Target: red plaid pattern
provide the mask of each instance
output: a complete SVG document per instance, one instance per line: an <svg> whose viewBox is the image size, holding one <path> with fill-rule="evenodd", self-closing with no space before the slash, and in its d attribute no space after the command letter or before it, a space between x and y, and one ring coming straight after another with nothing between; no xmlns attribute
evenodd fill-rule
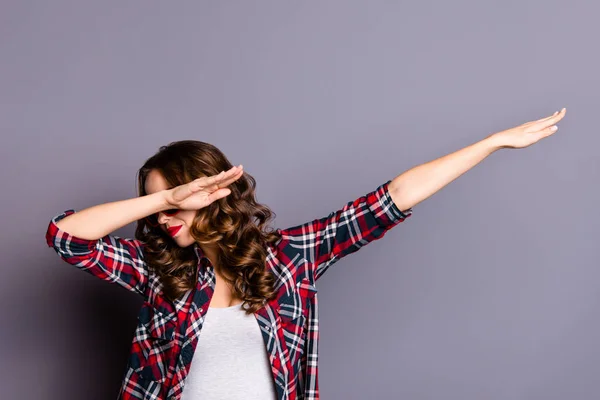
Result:
<svg viewBox="0 0 600 400"><path fill-rule="evenodd" d="M336 261L374 240L381 238L390 229L412 214L412 208L402 211L395 206L388 192L389 180L375 190L348 203L342 208L323 218L285 229L278 229L283 238L274 245L268 247L266 265L276 278L277 297L255 313L270 361L278 399L295 400L319 400L318 377L318 306L316 282ZM180 399L208 306L216 283L213 267L197 245L193 245L198 259L200 272L197 286L173 303L162 296L160 281L144 262L142 241L110 235L91 241L75 237L57 227L56 222L76 211L68 210L50 220L46 235L47 246L52 247L63 260L106 281L118 284L144 297L118 399Z"/></svg>

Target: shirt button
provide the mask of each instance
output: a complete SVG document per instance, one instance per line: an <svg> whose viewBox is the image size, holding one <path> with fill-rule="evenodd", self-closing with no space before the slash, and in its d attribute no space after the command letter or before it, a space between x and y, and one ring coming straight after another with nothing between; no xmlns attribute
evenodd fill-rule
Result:
<svg viewBox="0 0 600 400"><path fill-rule="evenodd" d="M200 308L199 311L202 312L203 312L203 308Z"/></svg>

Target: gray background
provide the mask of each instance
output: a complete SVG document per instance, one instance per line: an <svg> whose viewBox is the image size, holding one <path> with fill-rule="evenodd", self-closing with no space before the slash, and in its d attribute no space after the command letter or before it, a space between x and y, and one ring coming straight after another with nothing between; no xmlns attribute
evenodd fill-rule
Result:
<svg viewBox="0 0 600 400"><path fill-rule="evenodd" d="M257 198L277 214L274 226L286 227L323 216L408 169L476 142L491 133L548 115L564 106L569 110L555 135L526 149L500 151L415 208L413 216L376 242L336 264L319 282L321 336L320 351L320 386L323 399L401 398L406 399L591 399L600 397L598 226L598 109L599 75L597 8L591 2L509 1L398 2L386 1L264 2L2 1L0 11L0 80L2 261L0 283L0 385L5 399L113 399L118 391L141 298L74 269L45 246L44 234L51 217L63 211L135 196L135 173L144 160L169 141L195 138L215 144L258 180ZM132 236L133 224L115 233Z"/></svg>

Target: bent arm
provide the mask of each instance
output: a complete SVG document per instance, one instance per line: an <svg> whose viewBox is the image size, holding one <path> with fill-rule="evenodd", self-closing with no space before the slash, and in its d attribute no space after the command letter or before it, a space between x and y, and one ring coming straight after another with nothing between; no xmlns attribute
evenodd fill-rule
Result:
<svg viewBox="0 0 600 400"><path fill-rule="evenodd" d="M143 249L144 243L136 239L122 238L109 233L119 228L153 213L168 208L160 191L153 194L125 200L102 204L87 208L81 211L68 210L52 218L48 226L45 237L47 245L54 248L57 254L66 262L103 280L117 284L131 291L144 295L148 286L149 276L148 268L144 258Z"/></svg>
<svg viewBox="0 0 600 400"><path fill-rule="evenodd" d="M169 208L165 200L164 191L160 191L152 194L128 199L96 205L71 214L57 222L58 228L72 235L82 239L95 240L105 236L114 231L133 222L143 218L156 212L165 210Z"/></svg>

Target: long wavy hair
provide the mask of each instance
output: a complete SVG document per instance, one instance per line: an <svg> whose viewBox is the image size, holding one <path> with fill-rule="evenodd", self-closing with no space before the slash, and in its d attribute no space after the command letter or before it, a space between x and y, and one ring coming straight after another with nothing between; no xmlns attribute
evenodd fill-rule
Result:
<svg viewBox="0 0 600 400"><path fill-rule="evenodd" d="M253 313L263 306L264 301L272 299L275 294L274 286L275 277L266 267L266 245L276 243L281 237L277 231L267 225L275 215L268 207L258 203L255 198L256 181L245 171L242 176L228 186L230 194L197 211L190 233L197 243L217 246L217 260L212 260L215 267L231 286L236 296L244 300L244 308L248 314ZM157 170L164 178L170 188L188 183L200 177L216 175L221 171L227 171L233 166L218 148L208 143L192 140L183 140L160 147L158 152L147 160L137 173L138 192L140 196L146 195L144 183L150 171ZM176 299L195 286L198 274L198 260L192 245L184 248L180 247L161 228L150 226L145 219L137 220L135 237L145 243L144 255L147 265L157 273L162 284L165 297L170 300Z"/></svg>

